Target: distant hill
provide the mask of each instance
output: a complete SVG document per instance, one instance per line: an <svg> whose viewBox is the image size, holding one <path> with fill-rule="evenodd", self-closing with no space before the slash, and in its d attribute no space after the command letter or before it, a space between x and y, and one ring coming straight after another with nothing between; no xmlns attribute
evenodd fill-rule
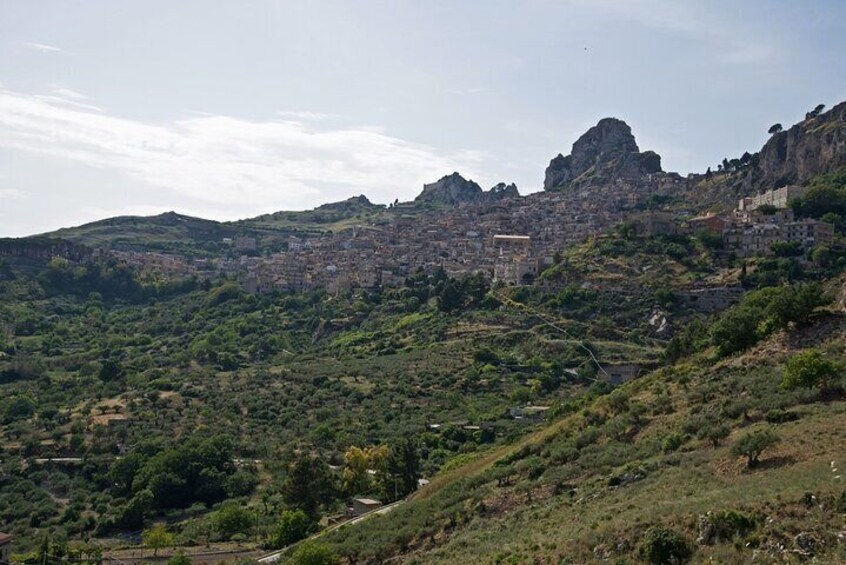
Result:
<svg viewBox="0 0 846 565"><path fill-rule="evenodd" d="M384 205L373 204L365 195L359 195L342 201L324 204L316 208L315 211L330 211L348 215L384 209Z"/></svg>
<svg viewBox="0 0 846 565"><path fill-rule="evenodd" d="M172 212L151 216L121 216L98 221L71 228L65 228L43 235L93 247L101 247L117 249L140 249L164 251L194 251L216 249L218 244L226 237L234 237L238 231L237 227L219 222L184 215Z"/></svg>
<svg viewBox="0 0 846 565"><path fill-rule="evenodd" d="M153 216L119 216L69 228L65 228L37 237L48 237L89 246L125 250L143 250L195 254L214 253L226 248L223 244L224 239L244 235L277 238L299 233L320 233L354 225L356 218L385 211L386 206L374 204L362 195L339 202L325 204L313 210L293 212L280 212L232 222L220 222L169 212Z"/></svg>
<svg viewBox="0 0 846 565"><path fill-rule="evenodd" d="M269 233L281 231L292 234L320 234L328 232L336 232L345 229L364 225L381 214L386 210L386 206L372 203L365 195L359 195L342 201L324 204L312 210L291 212L287 211L281 211L231 223L231 225L241 228Z"/></svg>

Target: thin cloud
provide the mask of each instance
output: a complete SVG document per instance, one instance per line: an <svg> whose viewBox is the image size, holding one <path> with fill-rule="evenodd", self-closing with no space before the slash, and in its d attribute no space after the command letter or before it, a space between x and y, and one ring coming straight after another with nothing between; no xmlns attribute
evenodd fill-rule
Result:
<svg viewBox="0 0 846 565"><path fill-rule="evenodd" d="M323 121L329 119L339 117L335 114L318 112L304 111L280 111L276 114L285 119L292 119L296 121Z"/></svg>
<svg viewBox="0 0 846 565"><path fill-rule="evenodd" d="M0 147L67 160L98 168L117 171L154 186L169 189L204 206L243 211L248 206L265 208L270 201L290 209L311 207L326 201L363 193L381 202L415 195L425 183L458 169L473 177L485 156L475 151L444 152L428 146L400 139L373 128L319 128L306 120L251 121L225 116L199 116L163 123L147 123L100 113L56 97L0 90Z"/></svg>
<svg viewBox="0 0 846 565"><path fill-rule="evenodd" d="M54 46L42 43L34 42L22 42L22 44L32 49L34 49L43 53L58 53L64 51L61 48Z"/></svg>
<svg viewBox="0 0 846 565"><path fill-rule="evenodd" d="M102 108L95 105L83 103L76 100L66 98L61 96L45 95L34 95L34 98L53 104L68 106L77 109L85 110L89 111L102 112Z"/></svg>
<svg viewBox="0 0 846 565"><path fill-rule="evenodd" d="M87 100L89 97L72 89L64 87L57 87L52 90L54 95L67 99L80 100Z"/></svg>
<svg viewBox="0 0 846 565"><path fill-rule="evenodd" d="M735 49L724 55L723 61L727 63L740 65L753 64L765 62L773 58L774 54L774 50L771 45L759 44L743 44L735 47Z"/></svg>

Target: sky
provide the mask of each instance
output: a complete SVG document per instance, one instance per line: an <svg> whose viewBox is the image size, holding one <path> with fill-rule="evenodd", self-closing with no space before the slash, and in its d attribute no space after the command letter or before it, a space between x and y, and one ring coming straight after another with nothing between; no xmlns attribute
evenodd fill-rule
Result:
<svg viewBox="0 0 846 565"><path fill-rule="evenodd" d="M523 194L542 189L545 166L601 118L612 115L629 123L641 149L659 152L665 170L693 173L764 144L771 123L793 124L819 103L831 106L846 99L846 2L751 0L425 0L179 0L1 0L0 5L0 237L29 235L118 215L147 215L170 211L219 220L233 220L280 210L302 210L363 193L376 203L413 199L425 184L457 170L486 189L500 182L515 182Z"/></svg>

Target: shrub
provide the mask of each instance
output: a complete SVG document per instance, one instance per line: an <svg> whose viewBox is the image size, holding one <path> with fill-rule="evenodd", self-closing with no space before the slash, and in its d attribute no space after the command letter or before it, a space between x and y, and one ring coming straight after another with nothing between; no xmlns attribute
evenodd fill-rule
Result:
<svg viewBox="0 0 846 565"><path fill-rule="evenodd" d="M300 510L291 511L287 510L282 513L280 520L270 538L270 546L274 549L285 547L305 538L315 530L315 524L304 511Z"/></svg>
<svg viewBox="0 0 846 565"><path fill-rule="evenodd" d="M243 294L241 287L237 284L233 282L227 282L211 291L208 296L208 304L212 306L221 304L227 301L240 298Z"/></svg>
<svg viewBox="0 0 846 565"><path fill-rule="evenodd" d="M755 528L756 523L753 517L741 512L729 509L713 513L709 513L706 518L713 538L720 541L729 541L735 538L735 536L743 536Z"/></svg>
<svg viewBox="0 0 846 565"><path fill-rule="evenodd" d="M780 409L771 409L765 415L765 419L768 423L777 424L796 420L800 417L797 413Z"/></svg>
<svg viewBox="0 0 846 565"><path fill-rule="evenodd" d="M191 560L184 552L180 550L173 556L167 561L167 565L191 565Z"/></svg>
<svg viewBox="0 0 846 565"><path fill-rule="evenodd" d="M251 511L237 504L227 504L214 514L213 522L215 530L225 539L230 539L239 534L248 535L253 529L255 522L255 517Z"/></svg>
<svg viewBox="0 0 846 565"><path fill-rule="evenodd" d="M699 430L698 436L699 438L708 440L715 448L719 446L720 442L730 434L730 430L729 426L723 423L716 423L714 424L709 424Z"/></svg>
<svg viewBox="0 0 846 565"><path fill-rule="evenodd" d="M711 250L718 250L723 247L722 234L712 232L705 230L701 230L697 232L696 237L703 246L704 247Z"/></svg>
<svg viewBox="0 0 846 565"><path fill-rule="evenodd" d="M693 553L693 547L686 538L672 529L661 527L656 527L649 530L641 543L639 552L642 558L652 564L660 565L665 564L677 564L686 563L691 557Z"/></svg>
<svg viewBox="0 0 846 565"><path fill-rule="evenodd" d="M159 549L172 545L174 541L174 536L166 530L164 524L158 523L149 529L142 532L142 538L144 545L153 549L154 551L154 556L156 556Z"/></svg>
<svg viewBox="0 0 846 565"><path fill-rule="evenodd" d="M327 546L314 543L305 543L294 551L287 563L290 565L336 565L340 561Z"/></svg>
<svg viewBox="0 0 846 565"><path fill-rule="evenodd" d="M823 357L822 353L817 349L812 348L793 355L788 359L783 377L781 381L781 387L785 389L808 388L818 387L822 390L828 389L839 374L840 368L836 363Z"/></svg>
<svg viewBox="0 0 846 565"><path fill-rule="evenodd" d="M676 451L684 442L684 436L678 432L674 432L664 438L662 442L662 451L665 453L670 453Z"/></svg>

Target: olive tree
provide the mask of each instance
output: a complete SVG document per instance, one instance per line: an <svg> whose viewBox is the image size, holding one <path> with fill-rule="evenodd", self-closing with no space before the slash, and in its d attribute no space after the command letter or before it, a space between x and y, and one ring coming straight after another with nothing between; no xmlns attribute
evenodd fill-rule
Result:
<svg viewBox="0 0 846 565"><path fill-rule="evenodd" d="M793 355L787 361L781 383L781 387L785 389L808 388L816 387L823 391L829 389L840 373L841 368L834 362L825 358L818 349L812 348Z"/></svg>
<svg viewBox="0 0 846 565"><path fill-rule="evenodd" d="M732 445L731 452L737 456L745 456L747 459L747 468L755 468L759 463L759 458L764 451L778 443L781 438L771 429L767 428L746 434L741 437Z"/></svg>

